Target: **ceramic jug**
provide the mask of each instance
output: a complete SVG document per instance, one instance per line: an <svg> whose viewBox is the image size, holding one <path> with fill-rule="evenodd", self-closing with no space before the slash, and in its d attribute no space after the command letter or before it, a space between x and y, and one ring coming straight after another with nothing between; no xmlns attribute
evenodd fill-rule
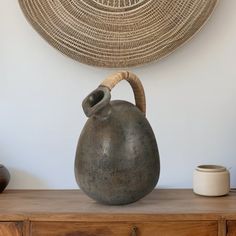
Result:
<svg viewBox="0 0 236 236"><path fill-rule="evenodd" d="M75 161L75 174L77 182L81 189L90 197L104 204L119 205L131 203L140 199L152 191L158 182L160 169L160 165L158 149L155 137L151 127L145 116L146 107L145 102L145 96L143 87L137 76L129 72L120 72L109 77L95 90L86 97L82 104L86 116L89 117L81 133L78 143ZM136 106L126 101L118 100L110 101L111 97L110 92L113 87L121 80L127 80L130 84L134 93Z"/></svg>
<svg viewBox="0 0 236 236"><path fill-rule="evenodd" d="M0 193L2 193L7 186L10 180L10 174L6 167L0 164Z"/></svg>

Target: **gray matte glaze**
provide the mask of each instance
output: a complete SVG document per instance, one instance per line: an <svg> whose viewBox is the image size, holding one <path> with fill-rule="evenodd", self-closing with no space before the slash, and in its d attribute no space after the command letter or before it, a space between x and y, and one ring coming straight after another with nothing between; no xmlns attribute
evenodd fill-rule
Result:
<svg viewBox="0 0 236 236"><path fill-rule="evenodd" d="M160 169L159 155L157 145L154 134L150 125L145 116L137 107L130 103L125 101L114 101L110 102L110 91L104 87L100 87L91 93L83 102L83 107L86 115L90 117L86 123L80 136L77 148L75 163L75 174L77 182L80 187L87 195L96 200L103 203L113 205L120 205L134 202L151 192L158 182Z"/></svg>
<svg viewBox="0 0 236 236"><path fill-rule="evenodd" d="M7 186L9 182L10 179L10 175L8 170L4 166L0 164L0 193L4 191L4 190Z"/></svg>

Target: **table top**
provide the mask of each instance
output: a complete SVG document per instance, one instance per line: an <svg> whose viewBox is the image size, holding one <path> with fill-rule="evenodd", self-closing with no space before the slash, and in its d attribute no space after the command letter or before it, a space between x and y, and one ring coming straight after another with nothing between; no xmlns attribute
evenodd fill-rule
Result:
<svg viewBox="0 0 236 236"><path fill-rule="evenodd" d="M132 204L120 206L109 206L100 204L89 198L80 190L8 190L0 194L0 221L15 220L34 220L81 221L102 221L106 220L113 221L121 221L125 219L130 219L135 220L135 217L140 220L144 220L148 215L149 220L164 220L168 219L195 220L218 220L225 216L228 219L236 219L236 192L230 192L229 195L221 197L206 197L195 195L191 189L156 189L144 198Z"/></svg>

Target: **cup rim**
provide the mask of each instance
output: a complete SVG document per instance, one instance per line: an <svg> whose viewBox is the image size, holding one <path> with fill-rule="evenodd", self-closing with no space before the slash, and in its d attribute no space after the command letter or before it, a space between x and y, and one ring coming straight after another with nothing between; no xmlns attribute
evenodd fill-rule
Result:
<svg viewBox="0 0 236 236"><path fill-rule="evenodd" d="M204 172L222 172L227 170L226 167L218 165L214 165L209 164L205 165L200 165L196 167L196 170Z"/></svg>

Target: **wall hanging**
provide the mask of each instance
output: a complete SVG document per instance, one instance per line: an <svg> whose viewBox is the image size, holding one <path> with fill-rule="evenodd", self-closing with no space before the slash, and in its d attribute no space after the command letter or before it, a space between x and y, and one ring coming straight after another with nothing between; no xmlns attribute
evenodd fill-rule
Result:
<svg viewBox="0 0 236 236"><path fill-rule="evenodd" d="M134 74L127 72L121 72L107 78L98 88L88 95L83 102L83 108L85 113L89 118L84 127L80 136L77 148L75 163L75 173L78 184L85 193L92 198L100 202L114 205L127 204L138 200L151 192L156 185L159 178L160 166L158 149L155 137L151 127L148 121L145 117L145 97L143 88L141 82ZM135 95L136 106L128 102L119 100L110 101L110 91L120 80L127 80L132 87Z"/></svg>
<svg viewBox="0 0 236 236"><path fill-rule="evenodd" d="M86 64L104 67L124 67L140 65L160 58L170 53L187 40L200 28L210 15L216 4L217 0L120 0L25 0L19 0L20 5L24 13L28 20L44 39L45 39L53 46L63 53L72 58Z"/></svg>

